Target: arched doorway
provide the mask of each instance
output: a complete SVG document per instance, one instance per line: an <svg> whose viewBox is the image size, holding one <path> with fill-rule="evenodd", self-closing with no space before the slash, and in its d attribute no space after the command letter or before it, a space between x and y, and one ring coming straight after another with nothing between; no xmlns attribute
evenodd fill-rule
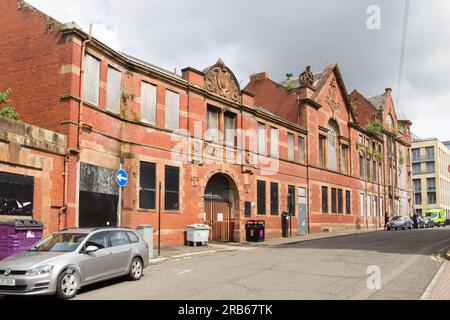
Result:
<svg viewBox="0 0 450 320"><path fill-rule="evenodd" d="M211 227L209 240L215 242L229 242L233 241L235 220L235 213L237 209L238 197L237 189L233 181L226 175L220 173L212 176L206 186L204 197L204 204L206 215L206 223Z"/></svg>

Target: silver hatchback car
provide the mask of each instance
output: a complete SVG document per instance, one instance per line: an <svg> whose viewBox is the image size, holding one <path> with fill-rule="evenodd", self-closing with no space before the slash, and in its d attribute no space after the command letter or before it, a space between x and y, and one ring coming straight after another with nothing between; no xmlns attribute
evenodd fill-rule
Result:
<svg viewBox="0 0 450 320"><path fill-rule="evenodd" d="M139 280L143 274L143 270L149 265L149 253L148 246L138 235L135 231L129 229L115 228L96 228L94 229L71 229L55 233L42 240L26 251L0 261L0 295L48 295L55 294L59 299L72 299L81 287L106 280L127 275L132 280Z"/></svg>

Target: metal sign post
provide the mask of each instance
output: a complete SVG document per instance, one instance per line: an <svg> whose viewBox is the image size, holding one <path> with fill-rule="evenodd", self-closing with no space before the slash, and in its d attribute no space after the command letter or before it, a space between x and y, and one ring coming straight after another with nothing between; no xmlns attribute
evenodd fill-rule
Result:
<svg viewBox="0 0 450 320"><path fill-rule="evenodd" d="M117 171L116 176L116 183L118 184L119 188L118 212L118 218L117 216L118 223L118 227L122 227L122 191L123 187L127 185L128 181L128 174L123 170L123 166L121 163L119 171Z"/></svg>

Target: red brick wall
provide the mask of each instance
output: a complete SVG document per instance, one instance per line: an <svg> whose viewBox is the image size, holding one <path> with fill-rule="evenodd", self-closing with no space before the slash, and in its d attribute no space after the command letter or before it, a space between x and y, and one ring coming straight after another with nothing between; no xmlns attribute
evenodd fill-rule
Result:
<svg viewBox="0 0 450 320"><path fill-rule="evenodd" d="M73 52L71 43L63 39L59 32L58 25L51 20L46 20L40 13L36 12L25 6L19 9L17 0L3 0L0 9L0 14L2 18L2 30L0 34L0 45L2 49L0 53L0 91L10 87L13 91L11 99L24 122L34 124L58 132L67 134L67 128L60 125L61 121L69 119L69 106L67 102L61 103L61 96L70 92L71 78L70 73L62 74L62 66L71 64Z"/></svg>

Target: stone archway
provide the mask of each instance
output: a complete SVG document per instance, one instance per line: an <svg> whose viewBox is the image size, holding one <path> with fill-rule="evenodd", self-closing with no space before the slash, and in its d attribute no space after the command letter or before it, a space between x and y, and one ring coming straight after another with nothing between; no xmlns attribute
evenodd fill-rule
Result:
<svg viewBox="0 0 450 320"><path fill-rule="evenodd" d="M236 185L232 178L225 174L221 173L217 173L211 176L205 188L204 197L204 206L206 214L206 223L211 227L209 240L213 242L230 242L234 240L234 235L236 226L239 226L239 193Z"/></svg>

